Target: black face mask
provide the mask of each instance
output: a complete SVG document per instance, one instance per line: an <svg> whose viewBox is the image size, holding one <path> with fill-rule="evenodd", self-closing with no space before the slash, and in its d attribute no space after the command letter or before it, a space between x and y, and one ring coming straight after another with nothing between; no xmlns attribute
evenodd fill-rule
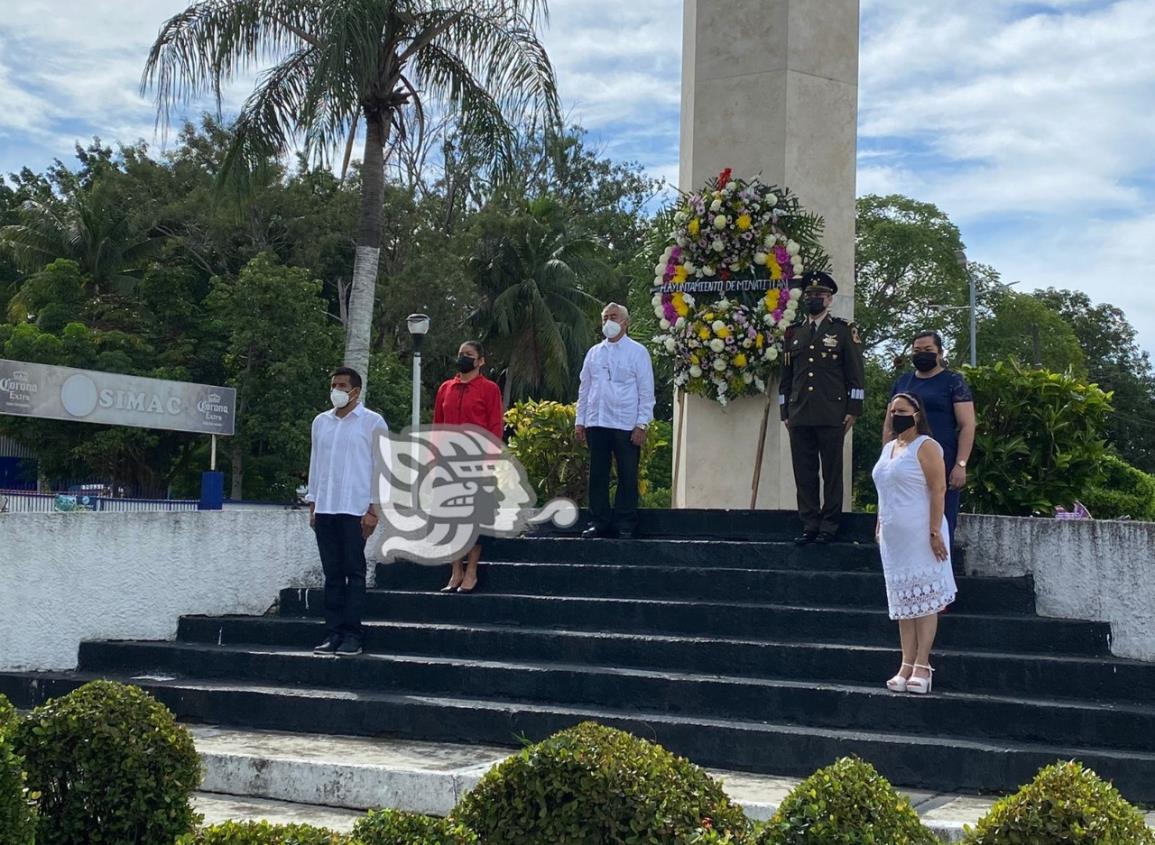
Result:
<svg viewBox="0 0 1155 845"><path fill-rule="evenodd" d="M806 305L808 312L812 315L817 315L826 310L826 305L824 299L820 298L808 298L806 301Z"/></svg>
<svg viewBox="0 0 1155 845"><path fill-rule="evenodd" d="M896 434L900 434L915 426L915 417L912 415L892 415L892 428Z"/></svg>
<svg viewBox="0 0 1155 845"><path fill-rule="evenodd" d="M473 371L476 367L477 361L478 360L467 356L460 356L457 360L457 366L460 373L464 374Z"/></svg>
<svg viewBox="0 0 1155 845"><path fill-rule="evenodd" d="M928 351L913 352L912 359L913 365L919 372L928 372L934 369L938 366L938 357L937 353Z"/></svg>

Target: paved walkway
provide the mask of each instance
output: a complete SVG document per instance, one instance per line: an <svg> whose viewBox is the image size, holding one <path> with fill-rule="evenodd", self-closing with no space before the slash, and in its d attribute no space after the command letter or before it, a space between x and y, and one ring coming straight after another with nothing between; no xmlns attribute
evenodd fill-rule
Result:
<svg viewBox="0 0 1155 845"><path fill-rule="evenodd" d="M489 768L509 755L509 749L481 746L234 730L193 725L192 730L207 772L196 805L210 823L231 819L266 819L276 822L307 822L346 832L365 808L384 806L444 816ZM993 798L905 791L927 826L946 842L960 841L964 824L974 824L992 806ZM728 793L755 819L767 819L800 780L748 773L711 770L723 783ZM1148 824L1155 828L1155 811L1147 816Z"/></svg>

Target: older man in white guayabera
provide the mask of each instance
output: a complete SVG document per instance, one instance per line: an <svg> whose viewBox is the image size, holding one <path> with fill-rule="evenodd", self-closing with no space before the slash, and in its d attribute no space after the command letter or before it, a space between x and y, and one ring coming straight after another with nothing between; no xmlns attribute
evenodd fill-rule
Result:
<svg viewBox="0 0 1155 845"><path fill-rule="evenodd" d="M628 336L630 317L626 307L611 302L602 310L602 333L605 339L588 351L581 372L574 433L579 443L588 445L590 456L589 497L592 520L582 537L617 536L628 539L634 537L637 528L638 476L641 448L652 420L655 397L652 361L645 347ZM617 466L617 489L612 510L609 498L611 459Z"/></svg>

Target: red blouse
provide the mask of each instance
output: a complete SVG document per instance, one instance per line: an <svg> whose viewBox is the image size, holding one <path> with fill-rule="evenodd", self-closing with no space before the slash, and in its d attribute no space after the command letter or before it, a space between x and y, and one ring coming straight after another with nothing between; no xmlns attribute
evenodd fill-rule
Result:
<svg viewBox="0 0 1155 845"><path fill-rule="evenodd" d="M504 431L502 394L496 383L480 374L468 382L462 382L459 375L446 381L439 387L434 406L434 424L448 424L453 425L472 424L487 429L500 440Z"/></svg>

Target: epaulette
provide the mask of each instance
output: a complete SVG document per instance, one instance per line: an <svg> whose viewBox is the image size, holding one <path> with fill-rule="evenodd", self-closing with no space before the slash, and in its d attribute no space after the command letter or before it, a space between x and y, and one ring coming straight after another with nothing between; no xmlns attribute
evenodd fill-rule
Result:
<svg viewBox="0 0 1155 845"><path fill-rule="evenodd" d="M839 316L831 315L831 322L836 323L847 325L850 325L854 322Z"/></svg>

